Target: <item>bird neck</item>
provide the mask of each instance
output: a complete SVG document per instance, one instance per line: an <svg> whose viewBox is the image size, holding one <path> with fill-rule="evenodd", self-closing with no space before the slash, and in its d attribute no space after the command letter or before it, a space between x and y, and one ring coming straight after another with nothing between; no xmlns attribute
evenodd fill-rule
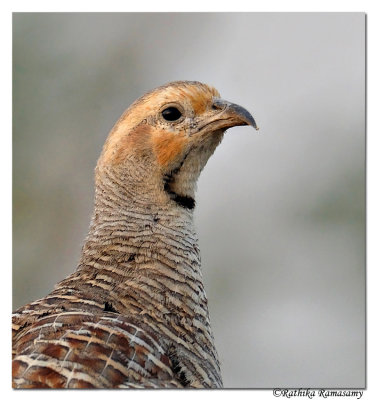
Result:
<svg viewBox="0 0 377 400"><path fill-rule="evenodd" d="M146 181L142 193L135 194L136 187L117 180L114 176L107 175L97 179L94 210L90 227L82 252L78 269L72 282L76 279L83 288L83 281L91 283L84 287L92 289L93 293L98 294L120 312L147 313L167 317L192 318L198 315L208 319L208 312L206 295L204 290L197 236L194 227L192 210L178 205L164 194L156 193L156 189Z"/></svg>

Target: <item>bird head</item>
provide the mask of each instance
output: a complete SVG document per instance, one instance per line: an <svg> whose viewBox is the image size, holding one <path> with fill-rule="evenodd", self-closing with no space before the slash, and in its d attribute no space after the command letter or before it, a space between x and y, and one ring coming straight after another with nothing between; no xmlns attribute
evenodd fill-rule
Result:
<svg viewBox="0 0 377 400"><path fill-rule="evenodd" d="M252 116L247 110L240 106L221 99L218 90L199 82L179 81L170 83L152 90L133 103L123 114L110 133L97 165L97 175L101 175L109 171L121 176L122 181L128 181L128 185L142 186L157 198L173 200L180 205L189 209L194 207L194 194L197 180L201 171L221 140L225 131L230 127L248 125L258 129Z"/></svg>

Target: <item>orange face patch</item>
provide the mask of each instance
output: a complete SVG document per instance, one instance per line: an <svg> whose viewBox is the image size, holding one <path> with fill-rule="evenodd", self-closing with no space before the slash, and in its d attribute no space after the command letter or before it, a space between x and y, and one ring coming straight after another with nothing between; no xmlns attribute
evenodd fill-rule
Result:
<svg viewBox="0 0 377 400"><path fill-rule="evenodd" d="M112 165L121 164L130 154L137 155L150 154L153 147L155 155L160 166L164 167L169 164L174 162L177 157L183 152L185 144L188 140L185 136L176 133L158 129L149 125L141 124L134 129L127 133L123 133L121 130L117 131L110 135L105 145L101 158L101 163L105 165Z"/></svg>
<svg viewBox="0 0 377 400"><path fill-rule="evenodd" d="M161 167L164 167L174 162L177 157L182 154L187 139L184 135L180 135L176 133L165 131L155 131L152 137L152 141L155 152L158 162Z"/></svg>

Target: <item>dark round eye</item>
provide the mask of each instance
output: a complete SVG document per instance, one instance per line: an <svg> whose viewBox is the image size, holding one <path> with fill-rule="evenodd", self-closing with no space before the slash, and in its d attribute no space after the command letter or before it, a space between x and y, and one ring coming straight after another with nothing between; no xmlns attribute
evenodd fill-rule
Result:
<svg viewBox="0 0 377 400"><path fill-rule="evenodd" d="M168 107L162 111L162 115L165 120L170 121L175 121L179 119L181 117L182 113L175 107Z"/></svg>

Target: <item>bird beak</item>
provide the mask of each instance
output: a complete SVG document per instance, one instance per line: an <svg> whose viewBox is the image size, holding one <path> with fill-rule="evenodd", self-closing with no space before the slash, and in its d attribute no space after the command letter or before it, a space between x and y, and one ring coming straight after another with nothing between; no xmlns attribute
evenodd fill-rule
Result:
<svg viewBox="0 0 377 400"><path fill-rule="evenodd" d="M252 115L244 108L238 105L219 98L215 98L213 102L214 107L219 108L217 109L223 110L221 114L219 114L219 118L225 118L232 124L228 127L235 126L249 125L253 127L257 130L259 129Z"/></svg>
<svg viewBox="0 0 377 400"><path fill-rule="evenodd" d="M249 125L253 127L257 130L259 129L252 115L244 108L238 105L216 97L213 101L213 109L216 110L214 114L207 118L203 124L204 125L199 126L197 130L203 133L210 131L212 132L220 130L225 130L232 127L238 126Z"/></svg>

